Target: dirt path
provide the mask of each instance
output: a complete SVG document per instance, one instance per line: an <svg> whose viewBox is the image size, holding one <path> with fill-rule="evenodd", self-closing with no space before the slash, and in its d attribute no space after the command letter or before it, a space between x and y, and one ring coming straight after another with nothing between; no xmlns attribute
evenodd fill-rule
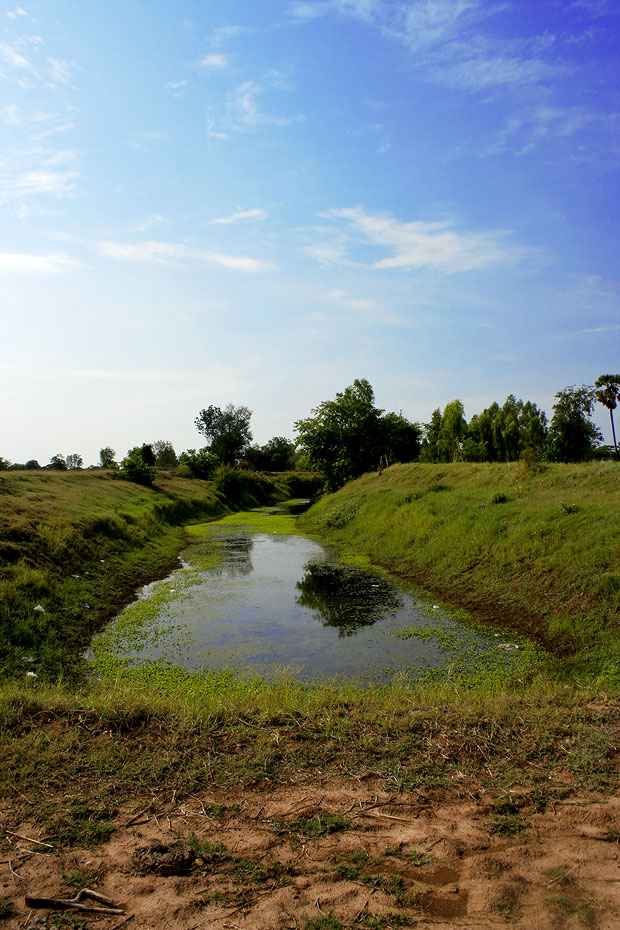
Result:
<svg viewBox="0 0 620 930"><path fill-rule="evenodd" d="M178 803L175 798L151 802L148 795L121 811L108 842L93 848L51 849L21 837L55 843L31 823L13 824L8 807L2 808L0 826L7 838L0 866L0 900L13 903L14 913L0 924L12 930L29 927L147 928L153 930L216 928L223 930L338 930L343 927L389 928L405 926L478 930L508 926L528 930L593 928L615 930L620 926L620 801L619 797L538 792L536 799L516 787L500 796L428 789L388 794L371 778L333 778L321 785L305 783L262 789L210 792ZM109 915L27 908L25 895L68 899L86 885L122 907L124 914ZM158 875L152 846L179 844L168 856L180 874Z"/></svg>

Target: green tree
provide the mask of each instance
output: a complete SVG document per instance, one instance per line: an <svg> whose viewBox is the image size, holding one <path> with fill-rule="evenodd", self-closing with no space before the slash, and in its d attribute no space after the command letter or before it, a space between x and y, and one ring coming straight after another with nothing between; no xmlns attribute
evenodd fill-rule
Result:
<svg viewBox="0 0 620 930"><path fill-rule="evenodd" d="M29 460L25 463L25 469L28 470L36 470L40 468L40 466L37 460L33 459Z"/></svg>
<svg viewBox="0 0 620 930"><path fill-rule="evenodd" d="M262 446L252 445L246 452L245 458L251 466L257 470L279 472L288 470L293 467L295 448L295 444L284 437L274 437Z"/></svg>
<svg viewBox="0 0 620 930"><path fill-rule="evenodd" d="M135 447L129 450L126 456L121 463L121 473L123 477L135 483L147 486L151 486L157 474L157 470L155 466L145 459L145 449L150 450L150 446L143 445L142 447Z"/></svg>
<svg viewBox="0 0 620 930"><path fill-rule="evenodd" d="M60 454L55 454L51 459L48 468L56 470L67 470L67 465L64 457Z"/></svg>
<svg viewBox="0 0 620 930"><path fill-rule="evenodd" d="M442 416L440 408L436 408L432 413L430 422L423 426L424 436L421 448L420 457L421 461L437 463L438 459L438 446Z"/></svg>
<svg viewBox="0 0 620 930"><path fill-rule="evenodd" d="M382 441L383 450L390 463L400 462L405 463L418 460L420 454L422 429L418 423L411 422L402 415L391 412L384 415L381 420L381 425L383 434Z"/></svg>
<svg viewBox="0 0 620 930"><path fill-rule="evenodd" d="M204 448L197 451L194 449L189 449L181 453L179 457L178 464L186 467L189 471L192 478L197 478L205 480L212 478L218 464L218 460L215 455L210 452L208 448Z"/></svg>
<svg viewBox="0 0 620 930"><path fill-rule="evenodd" d="M548 435L548 456L552 461L565 462L576 462L586 460L602 439L601 432L591 419L594 407L594 390L591 386L583 385L579 387L569 386L556 394L556 401Z"/></svg>
<svg viewBox="0 0 620 930"><path fill-rule="evenodd" d="M158 440L152 444L152 448L155 458L155 463L158 467L165 468L174 468L178 463L178 458L171 442L162 440Z"/></svg>
<svg viewBox="0 0 620 930"><path fill-rule="evenodd" d="M252 434L250 430L250 420L253 412L244 406L237 407L229 403L224 410L216 406L211 405L201 411L195 421L195 425L199 432L205 436L209 450L222 463L232 465L244 456L252 440Z"/></svg>
<svg viewBox="0 0 620 930"><path fill-rule="evenodd" d="M68 470L81 469L83 465L83 460L81 455L73 453L75 454L70 454L65 457L65 462Z"/></svg>
<svg viewBox="0 0 620 930"><path fill-rule="evenodd" d="M100 451L99 455L100 459L100 466L104 468L117 469L118 465L115 459L116 455L115 450L110 447L103 447Z"/></svg>
<svg viewBox="0 0 620 930"><path fill-rule="evenodd" d="M0 457L0 471L7 470L8 470L11 464L10 460L6 459L1 456Z"/></svg>
<svg viewBox="0 0 620 930"><path fill-rule="evenodd" d="M311 467L320 471L326 476L327 487L332 490L378 465L383 451L383 433L381 423L382 411L375 407L373 388L366 379L356 379L353 384L337 394L334 400L325 401L312 411L312 416L295 422L295 429L299 436L298 444L307 454Z"/></svg>
<svg viewBox="0 0 620 930"><path fill-rule="evenodd" d="M446 405L441 418L437 443L437 449L438 461L445 462L455 461L463 458L462 451L462 444L466 434L467 425L464 415L464 408L461 400L455 399Z"/></svg>
<svg viewBox="0 0 620 930"><path fill-rule="evenodd" d="M596 400L609 409L614 447L617 456L618 452L613 415L613 410L616 409L617 403L620 398L620 374L608 374L599 376L595 382L594 386L595 396Z"/></svg>

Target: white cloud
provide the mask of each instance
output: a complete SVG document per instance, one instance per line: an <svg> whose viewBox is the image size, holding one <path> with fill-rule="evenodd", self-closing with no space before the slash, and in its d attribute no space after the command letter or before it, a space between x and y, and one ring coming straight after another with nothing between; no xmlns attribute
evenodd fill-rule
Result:
<svg viewBox="0 0 620 930"><path fill-rule="evenodd" d="M166 88L172 92L173 96L183 96L188 85L187 79L174 82L167 82Z"/></svg>
<svg viewBox="0 0 620 930"><path fill-rule="evenodd" d="M496 154L509 150L518 155L528 154L536 149L541 144L554 140L571 138L586 129L590 130L588 149L589 157L593 157L602 147L606 149L610 148L620 151L620 113L603 114L589 111L583 106L561 107L544 104L523 109L507 120L495 143L486 150L485 154Z"/></svg>
<svg viewBox="0 0 620 930"><path fill-rule="evenodd" d="M250 132L266 126L275 126L284 127L303 120L303 116L286 117L274 115L262 108L260 100L267 89L290 90L289 86L282 82L281 76L277 71L265 76L266 83L262 84L249 80L244 82L228 94L223 117L218 117L213 111L207 114L208 135L212 138L227 139L231 132Z"/></svg>
<svg viewBox="0 0 620 930"><path fill-rule="evenodd" d="M76 196L76 181L78 177L78 172L74 170L61 171L39 170L33 170L17 174L0 176L0 203L6 204L30 197L44 195L56 198L66 198Z"/></svg>
<svg viewBox="0 0 620 930"><path fill-rule="evenodd" d="M27 71L32 73L36 73L34 68L28 60L11 45L5 42L0 42L0 56L10 68L23 71Z"/></svg>
<svg viewBox="0 0 620 930"><path fill-rule="evenodd" d="M209 70L225 70L228 66L228 58L225 54L219 53L210 53L199 61L200 66Z"/></svg>
<svg viewBox="0 0 620 930"><path fill-rule="evenodd" d="M326 294L325 298L328 302L337 304L356 313L358 319L362 319L369 323L377 323L401 326L408 326L409 322L386 309L383 304L371 298L354 297L341 290L337 289Z"/></svg>
<svg viewBox="0 0 620 930"><path fill-rule="evenodd" d="M165 218L159 214L152 214L142 221L134 224L129 228L133 231L138 232L145 232L152 228L165 222Z"/></svg>
<svg viewBox="0 0 620 930"><path fill-rule="evenodd" d="M61 271L78 267L82 267L80 263L63 253L51 253L43 255L36 255L24 253L0 252L0 273L5 272L23 274L46 275L55 274Z"/></svg>
<svg viewBox="0 0 620 930"><path fill-rule="evenodd" d="M428 269L446 274L470 271L500 262L515 261L523 256L523 250L506 244L506 233L502 231L480 232L459 232L451 220L436 222L418 221L403 223L388 215L366 213L361 207L329 210L323 217L334 222L341 230L335 241L322 242L307 249L308 254L327 263L354 264L379 270L399 269L404 270ZM358 251L365 255L370 250L375 258L371 261L351 258Z"/></svg>
<svg viewBox="0 0 620 930"><path fill-rule="evenodd" d="M11 19L16 19L19 17L27 16L27 12L21 7L16 7L16 9L12 11L7 11L7 17Z"/></svg>
<svg viewBox="0 0 620 930"><path fill-rule="evenodd" d="M264 271L274 267L268 263L252 257L231 255L193 247L182 244L151 241L130 244L107 241L100 241L97 246L100 253L109 258L119 261L143 263L160 263L177 264L187 262L202 262L215 264L230 270L252 273Z"/></svg>
<svg viewBox="0 0 620 930"><path fill-rule="evenodd" d="M55 59L51 57L47 59L50 69L50 75L53 82L59 83L70 84L72 79L71 70L71 66L67 61Z"/></svg>
<svg viewBox="0 0 620 930"><path fill-rule="evenodd" d="M216 28L210 38L211 44L216 46L221 44L225 41L229 40L243 31L247 31L242 26L236 25L227 25Z"/></svg>
<svg viewBox="0 0 620 930"><path fill-rule="evenodd" d="M264 221L269 215L266 211L258 209L248 209L248 210L236 212L228 216L216 218L209 221L213 224L220 224L224 225L233 224L237 222L246 220L253 221Z"/></svg>

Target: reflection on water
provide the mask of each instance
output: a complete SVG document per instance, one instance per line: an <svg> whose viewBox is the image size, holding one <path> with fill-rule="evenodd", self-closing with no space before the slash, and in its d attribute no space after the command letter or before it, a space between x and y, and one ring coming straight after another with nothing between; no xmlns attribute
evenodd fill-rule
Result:
<svg viewBox="0 0 620 930"><path fill-rule="evenodd" d="M393 616L403 605L402 593L380 576L358 569L331 562L310 562L306 567L303 578L295 584L298 591L297 604L310 609L324 625L336 628L340 636L350 636L360 629Z"/></svg>
<svg viewBox="0 0 620 930"><path fill-rule="evenodd" d="M374 573L341 565L321 545L305 537L273 535L214 527L206 551L198 552L203 544L186 552L187 561L196 567L181 569L148 590L154 609L145 611L143 601L123 612L92 645L94 649L132 665L164 660L194 670L233 666L242 674L276 675L284 669L307 682L337 677L378 682L387 681L398 675L412 678L430 667L445 667L455 659L445 644L459 636L459 649L473 657L498 651L496 639L464 626ZM217 552L217 568L203 571L207 552ZM420 635L398 638L415 629ZM511 661L505 651L500 659Z"/></svg>

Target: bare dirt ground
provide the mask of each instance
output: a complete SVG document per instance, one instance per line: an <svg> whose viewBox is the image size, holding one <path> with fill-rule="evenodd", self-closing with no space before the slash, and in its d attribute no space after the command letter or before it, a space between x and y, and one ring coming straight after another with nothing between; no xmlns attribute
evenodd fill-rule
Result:
<svg viewBox="0 0 620 930"><path fill-rule="evenodd" d="M57 849L53 838L31 823L14 823L7 804L0 812L0 827L6 839L0 865L0 897L9 912L0 925L15 930L28 927L141 928L156 930L214 928L221 930L333 930L351 927L388 928L404 926L480 930L509 926L525 930L569 930L587 927L609 930L620 928L620 797L571 792L533 800L516 786L501 794L470 792L465 783L458 792L431 788L387 794L384 781L368 778L337 777L326 781L211 792L179 801L174 797L156 800L147 794L119 812L108 841L92 848ZM122 912L113 914L26 906L25 896L70 899L84 886L96 890L106 902L81 897L81 905L99 907L112 904ZM152 846L168 847L152 854Z"/></svg>

